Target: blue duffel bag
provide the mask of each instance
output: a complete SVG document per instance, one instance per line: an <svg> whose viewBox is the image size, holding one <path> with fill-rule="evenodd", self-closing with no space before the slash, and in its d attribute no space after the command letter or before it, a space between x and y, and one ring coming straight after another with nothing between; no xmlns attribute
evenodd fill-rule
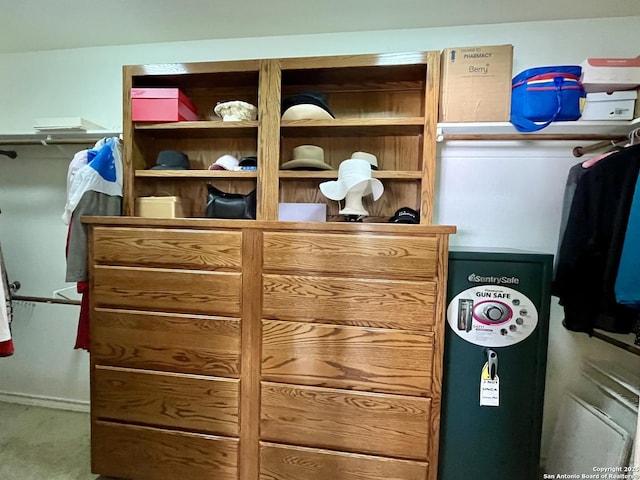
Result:
<svg viewBox="0 0 640 480"><path fill-rule="evenodd" d="M512 92L510 121L519 132L531 132L541 130L555 121L572 121L580 118L580 99L586 95L582 84L580 80L581 72L581 66L548 66L533 68L523 71L512 79Z"/></svg>

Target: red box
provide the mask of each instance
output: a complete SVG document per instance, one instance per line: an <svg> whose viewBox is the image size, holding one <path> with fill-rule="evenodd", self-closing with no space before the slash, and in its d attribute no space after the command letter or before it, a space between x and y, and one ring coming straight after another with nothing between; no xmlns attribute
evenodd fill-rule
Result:
<svg viewBox="0 0 640 480"><path fill-rule="evenodd" d="M177 88L131 88L132 110L132 121L139 122L157 122L194 121L198 120L197 109L183 93Z"/></svg>

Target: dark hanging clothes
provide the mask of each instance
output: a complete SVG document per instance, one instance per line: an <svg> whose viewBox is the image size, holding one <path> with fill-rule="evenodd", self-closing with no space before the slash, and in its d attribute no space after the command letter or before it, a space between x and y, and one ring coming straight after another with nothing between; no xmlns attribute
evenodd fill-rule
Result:
<svg viewBox="0 0 640 480"><path fill-rule="evenodd" d="M11 288L10 288L1 249L0 246L0 357L11 356L14 352L14 346L11 334L11 324L13 315L11 295Z"/></svg>
<svg viewBox="0 0 640 480"><path fill-rule="evenodd" d="M624 241L628 218L640 167L640 145L628 147L601 160L581 175L576 186L564 234L561 239L554 281L552 285L552 294L558 297L565 313L564 326L573 331L592 333L594 328L619 333L631 333L638 311L616 303L614 287Z"/></svg>

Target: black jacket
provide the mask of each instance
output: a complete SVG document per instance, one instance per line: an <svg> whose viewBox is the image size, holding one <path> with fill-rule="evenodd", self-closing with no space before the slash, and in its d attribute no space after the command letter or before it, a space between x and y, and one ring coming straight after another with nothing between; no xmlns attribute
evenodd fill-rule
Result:
<svg viewBox="0 0 640 480"><path fill-rule="evenodd" d="M635 145L608 156L587 170L580 178L576 187L565 231L559 247L555 279L552 286L552 294L558 297L565 311L564 326L570 330L592 333L594 327L614 332L629 333L638 313L633 309L617 304L615 300L614 287L630 209L640 168L640 145Z"/></svg>

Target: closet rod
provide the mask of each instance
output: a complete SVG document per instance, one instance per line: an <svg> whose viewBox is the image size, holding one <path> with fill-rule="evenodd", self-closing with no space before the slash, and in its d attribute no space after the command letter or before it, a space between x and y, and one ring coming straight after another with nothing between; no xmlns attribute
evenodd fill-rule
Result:
<svg viewBox="0 0 640 480"><path fill-rule="evenodd" d="M588 153L603 149L609 147L613 147L615 143L623 141L627 139L627 137L621 137L616 140L606 140L602 141L586 146L578 146L573 149L572 152L575 157L580 157L586 153Z"/></svg>
<svg viewBox="0 0 640 480"><path fill-rule="evenodd" d="M573 154L575 157L579 157L586 153L588 153L602 149L608 147L613 146L612 143L616 143L621 142L627 140L631 141L634 137L640 138L640 128L636 128L630 132L627 136L620 136L617 140L611 139L611 141L604 140L588 146L583 147L581 146L575 147L573 150Z"/></svg>
<svg viewBox="0 0 640 480"><path fill-rule="evenodd" d="M609 335L605 332L594 330L593 332L593 336L607 343L615 346L619 348L627 351L633 354L640 356L640 346L633 344L629 344L622 341Z"/></svg>
<svg viewBox="0 0 640 480"><path fill-rule="evenodd" d="M603 140L612 141L619 141L627 137L616 134L546 134L542 133L538 134L532 133L526 134L439 134L437 140L441 141L468 140L497 141L505 140L558 141L585 140L594 141Z"/></svg>
<svg viewBox="0 0 640 480"><path fill-rule="evenodd" d="M27 296L12 295L11 298L12 300L32 302L40 303L53 304L77 305L81 305L81 302L77 300L70 300L47 297Z"/></svg>

